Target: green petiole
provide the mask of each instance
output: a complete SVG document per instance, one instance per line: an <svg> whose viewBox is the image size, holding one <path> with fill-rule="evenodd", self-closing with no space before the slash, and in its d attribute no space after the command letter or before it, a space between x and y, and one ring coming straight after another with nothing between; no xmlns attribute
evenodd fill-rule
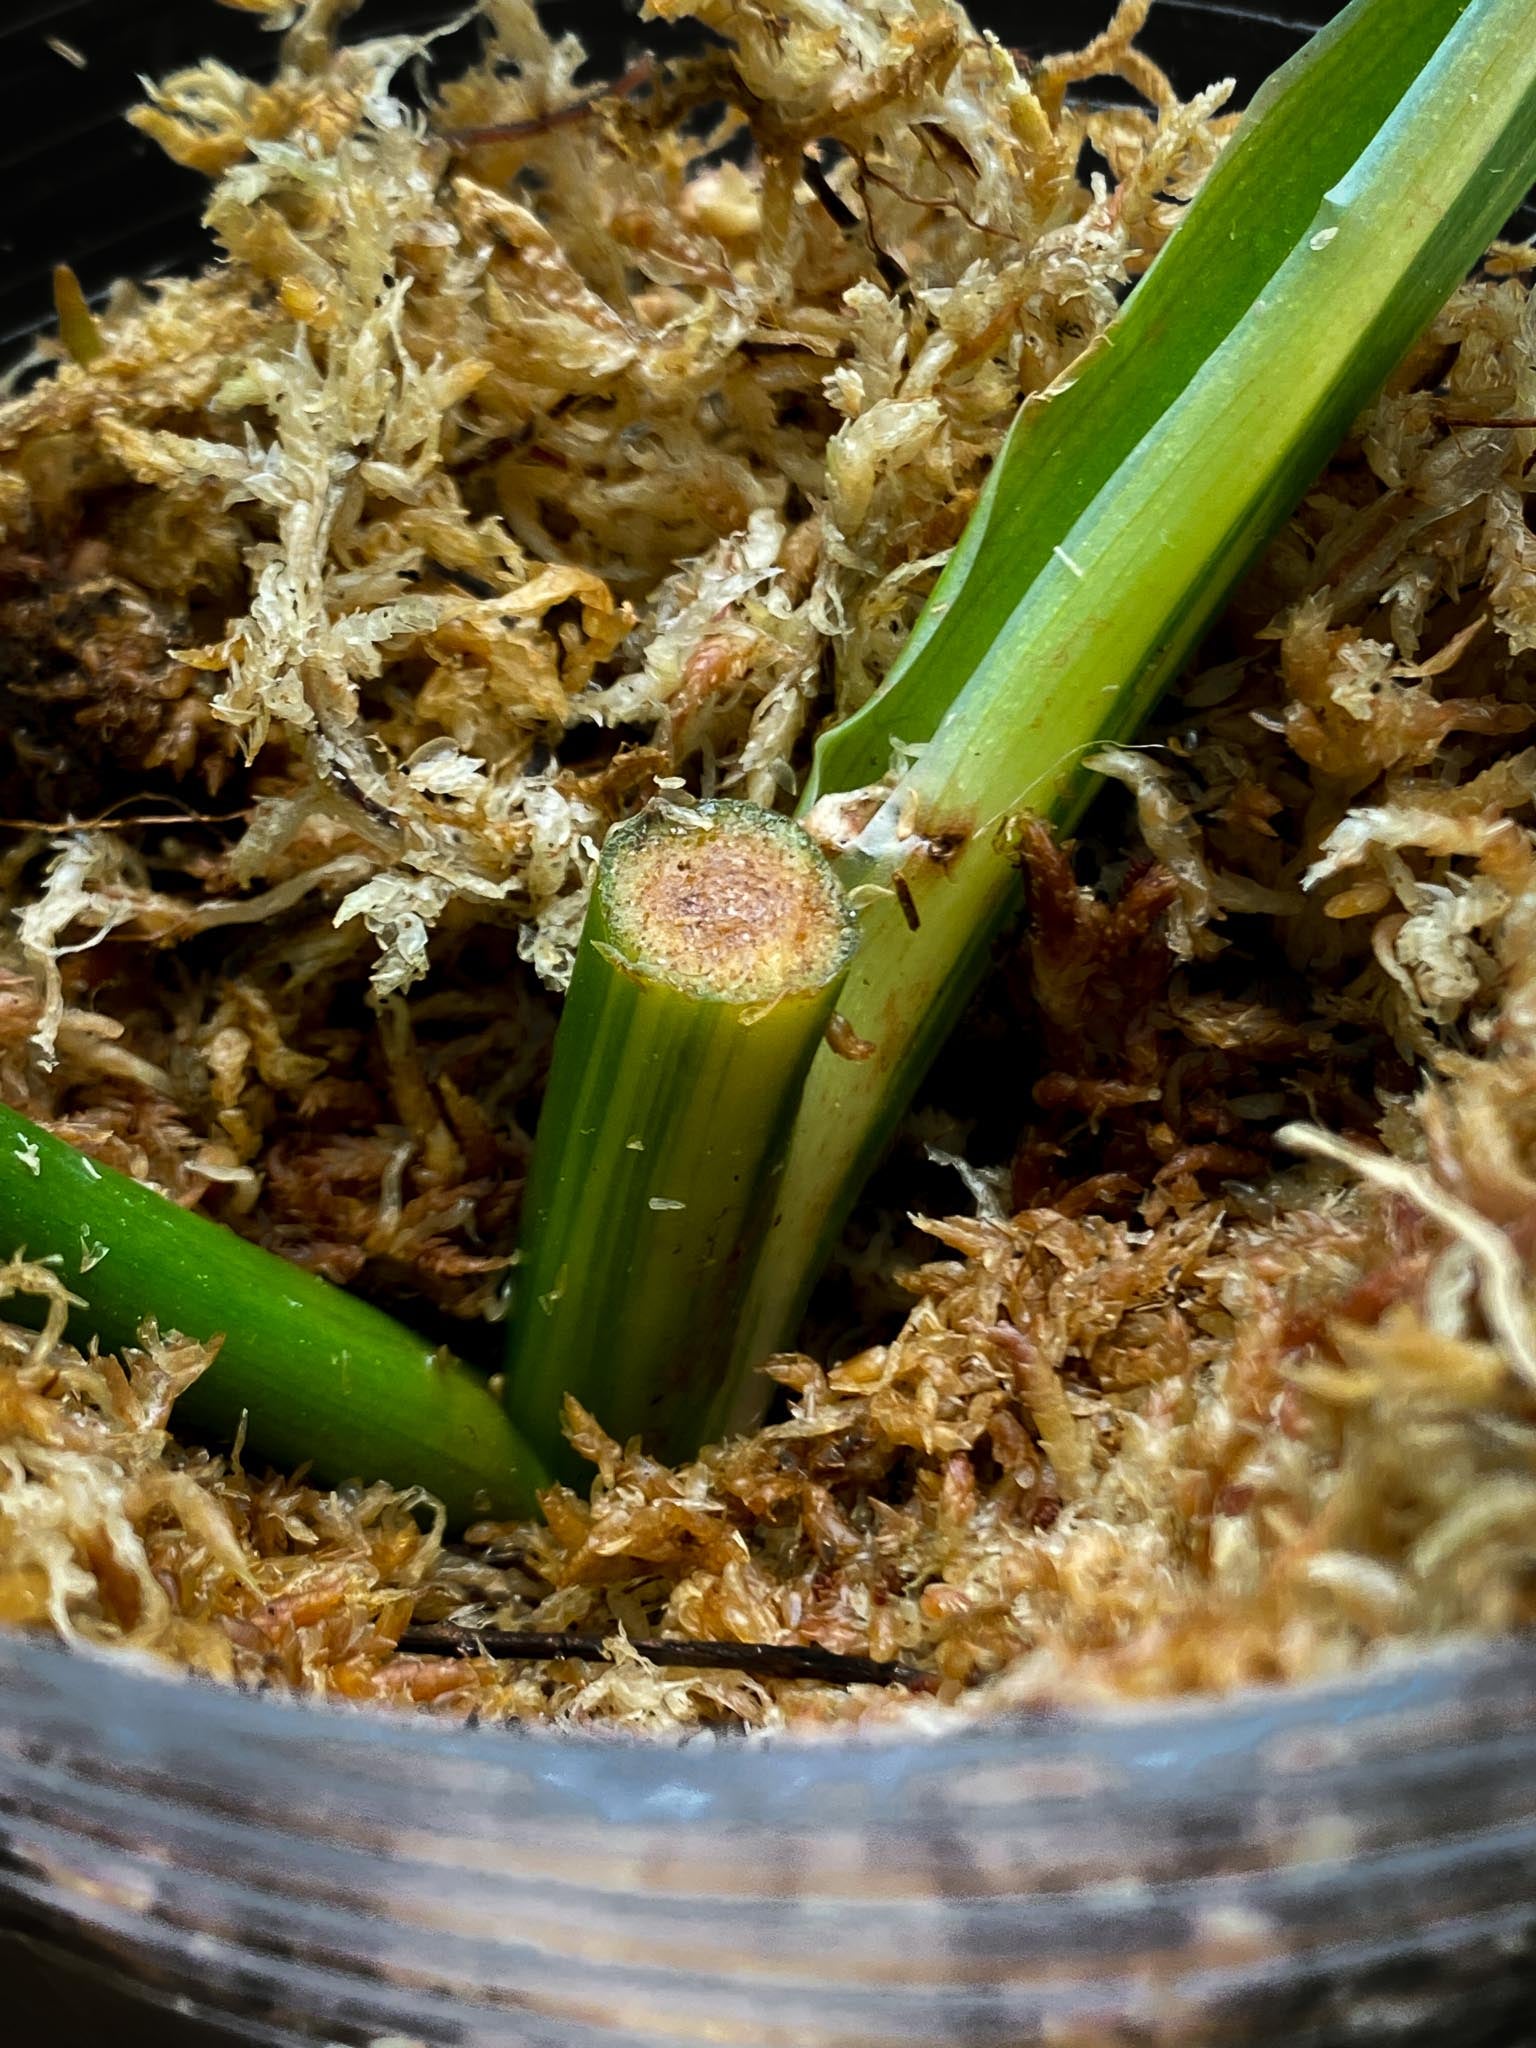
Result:
<svg viewBox="0 0 1536 2048"><path fill-rule="evenodd" d="M1319 210L1435 52L1467 0L1364 0L1318 31L1297 56L1264 84L1163 254L1140 281L1097 349L1075 363L1057 387L1022 407L960 543L882 688L863 708L820 736L801 804L802 814L824 794L851 791L887 775L893 739L914 746L929 741L963 686L986 659L1033 582L1063 564L1068 535L1248 314L1263 288L1320 223ZM1029 692L1031 710L1042 710L1038 691Z"/></svg>
<svg viewBox="0 0 1536 2048"><path fill-rule="evenodd" d="M221 1442L232 1442L244 1421L250 1448L286 1470L308 1465L326 1483L381 1479L425 1489L441 1501L454 1528L479 1518L529 1516L547 1476L483 1380L466 1365L411 1333L381 1311L87 1157L8 1108L0 1106L0 1244L53 1265L70 1291L86 1304L70 1313L70 1334L117 1352L137 1343L145 1319L200 1342L222 1339L215 1360L178 1400L177 1419Z"/></svg>
<svg viewBox="0 0 1536 2048"><path fill-rule="evenodd" d="M985 967L994 935L1019 904L1008 822L1026 810L1068 828L1091 788L1083 762L1095 744L1132 734L1255 555L1536 175L1536 50L1529 0L1358 0L1266 87L1183 223L1104 341L1051 396L1022 408L972 523L885 688L857 715L821 739L805 800L837 851L836 876L860 909L861 945L840 1002L874 1056L854 1065L821 1051L811 1064L767 1232L735 1247L751 1268L725 1377L692 1341L693 1305L680 1295L663 1321L647 1287L640 1381L664 1353L695 1372L693 1439L756 1420L765 1390L756 1366L792 1338L811 1286L865 1178ZM684 1151L655 1161L658 1182L708 1185L709 1157L688 1125ZM615 1360L628 1360L634 1331L621 1292L610 1299L605 1339ZM880 786L897 740L920 750L893 787ZM525 1415L554 1393L557 1365L526 1395ZM536 1176L560 1171L543 1136ZM551 1228L544 1257L559 1268L560 1234Z"/></svg>
<svg viewBox="0 0 1536 2048"><path fill-rule="evenodd" d="M836 864L840 880L864 900L861 949L841 1002L854 1028L875 1041L874 1057L856 1068L822 1057L814 1064L737 1336L730 1421L748 1424L762 1403L755 1365L790 1339L816 1274L878 1154L985 967L993 937L1020 902L1007 827L1023 811L1069 828L1091 793L1084 758L1097 743L1129 736L1349 427L1536 179L1536 37L1530 0L1359 0L1271 84L1117 326L1062 394L1019 415L980 520L940 585L894 685L821 747L813 795L888 757L891 737L928 742L906 773L856 820ZM1116 457L1109 475L1089 444L1101 432Z"/></svg>
<svg viewBox="0 0 1536 2048"><path fill-rule="evenodd" d="M796 825L744 803L721 800L692 807L656 806L608 835L559 1032L537 1138L509 1325L505 1397L516 1422L555 1465L570 1458L558 1429L564 1395L573 1394L619 1439L639 1434L661 1455L684 1456L711 1432L710 1391L721 1384L745 1281L744 1253L766 1225L776 1175L806 1071L829 1024L854 945L854 925L822 856Z"/></svg>

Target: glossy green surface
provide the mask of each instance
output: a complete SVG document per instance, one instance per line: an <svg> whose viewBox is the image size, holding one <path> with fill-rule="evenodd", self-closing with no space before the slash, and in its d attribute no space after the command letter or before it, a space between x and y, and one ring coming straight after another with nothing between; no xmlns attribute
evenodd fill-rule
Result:
<svg viewBox="0 0 1536 2048"><path fill-rule="evenodd" d="M145 1318L197 1340L224 1339L212 1366L179 1398L177 1420L220 1444L230 1444L245 1419L248 1463L263 1458L288 1471L307 1464L319 1483L386 1478L398 1486L421 1486L441 1500L454 1527L487 1514L506 1517L532 1514L545 1474L481 1378L380 1311L82 1154L0 1105L0 1248L50 1262L83 1306L71 1312L70 1337L116 1351L135 1344ZM32 1297L12 1297L6 1313L25 1314Z"/></svg>
<svg viewBox="0 0 1536 2048"><path fill-rule="evenodd" d="M1174 236L1130 297L1107 339L1051 390L1023 406L964 535L883 687L860 711L826 732L818 742L802 810L826 792L846 791L878 780L890 769L892 740L915 744L929 740L965 681L986 658L1031 581L1053 565L1053 551L1242 320L1266 283L1312 229L1326 194L1356 164L1361 146L1389 117L1469 0L1374 0L1352 8L1315 34L1293 61L1264 84Z"/></svg>
<svg viewBox="0 0 1536 2048"><path fill-rule="evenodd" d="M827 1250L909 1097L983 972L995 934L1020 901L1005 827L1022 810L1070 827L1091 790L1082 761L1095 743L1133 734L1240 577L1536 176L1536 12L1528 0L1360 0L1274 82L1117 326L1063 395L1020 414L985 518L938 589L892 698L869 707L862 753L849 732L823 742L819 786L824 793L885 763L889 735L932 738L839 862L839 876L864 907L862 946L840 1005L877 1054L857 1068L820 1056L809 1075L770 1231L749 1290L737 1347L738 1424L753 1420L750 1363L787 1342ZM1110 438L1119 459L1096 492L1083 450L1096 431ZM927 856L925 833L961 841L941 865ZM1179 367L1178 388L1165 389L1152 356ZM1127 411L1138 421L1133 446L1117 423Z"/></svg>

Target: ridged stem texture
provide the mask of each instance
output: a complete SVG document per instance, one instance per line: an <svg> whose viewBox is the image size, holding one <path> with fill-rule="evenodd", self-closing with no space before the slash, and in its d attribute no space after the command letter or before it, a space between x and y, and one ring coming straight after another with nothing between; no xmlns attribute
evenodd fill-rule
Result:
<svg viewBox="0 0 1536 2048"><path fill-rule="evenodd" d="M575 1472L559 1426L567 1393L621 1441L639 1435L659 1456L683 1457L714 1431L749 1258L767 1223L783 1151L807 1070L828 1026L854 945L854 924L821 854L792 821L725 799L687 808L661 803L608 835L557 1037L535 1148L509 1322L505 1396L515 1421L556 1467Z"/></svg>

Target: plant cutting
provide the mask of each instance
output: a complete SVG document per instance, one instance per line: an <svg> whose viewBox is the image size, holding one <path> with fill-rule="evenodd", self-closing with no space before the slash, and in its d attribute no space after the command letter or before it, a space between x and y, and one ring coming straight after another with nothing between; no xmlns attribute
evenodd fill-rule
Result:
<svg viewBox="0 0 1536 2048"><path fill-rule="evenodd" d="M667 801L614 830L605 846L556 1045L528 1189L506 1364L513 1412L551 1460L569 1459L558 1427L568 1395L604 1417L606 1426L682 1456L695 1446L707 1370L740 1307L744 1250L765 1227L786 1138L807 1069L827 1028L856 943L854 920L821 853L796 824L746 803L718 799L686 807Z"/></svg>
<svg viewBox="0 0 1536 2048"><path fill-rule="evenodd" d="M214 1346L214 1360L180 1397L177 1413L191 1429L224 1444L243 1438L267 1457L335 1482L384 1478L423 1488L441 1502L455 1528L484 1517L530 1514L546 1472L478 1374L376 1308L92 1159L0 1104L0 1239L32 1259L52 1266L71 1293L71 1334L119 1353L139 1345L146 1325ZM36 1298L15 1296L8 1312L40 1315Z"/></svg>
<svg viewBox="0 0 1536 2048"><path fill-rule="evenodd" d="M388 92L400 47L291 39L274 96L215 67L163 84L142 119L215 180L216 269L88 310L60 279L55 369L0 406L0 632L11 730L1 756L0 1055L20 1124L0 1173L11 1249L48 1257L75 1301L68 1344L0 1331L0 1611L265 1684L662 1727L864 1712L835 1682L985 1698L1211 1689L1352 1667L1375 1643L1505 1629L1528 1610L1527 1350L1498 1237L1521 1212L1521 946L1528 747L1530 313L1518 248L1455 290L1504 191L1529 157L1526 62L1511 9L1358 5L1232 129L1131 51L1135 0L1091 51L1021 70L944 0L811 6L742 4L705 54L589 90L526 17L416 120ZM1011 1161L1004 1201L925 1221L939 1247L908 1314L851 1355L780 1357L783 1417L737 1435L861 1176L1020 898L1013 857L1027 857L1033 914L971 1016L1002 1089L935 1088L914 1131L986 1094L972 1159ZM1128 739L1244 559L1283 521L1179 709L1137 832L1106 812L1076 863L1064 847L1103 739ZM295 1283L259 1242L412 1317L458 1318L483 1362L508 1311L506 1399L399 1327ZM219 1350L171 1422L145 1316ZM847 1240L859 1307L892 1304L901 1255L881 1226ZM1351 1196L1341 1172L1420 1130L1433 1163ZM139 1186L55 1174L50 1130L132 1165ZM164 1201L198 1171L249 1244ZM1349 1138L1305 1169L1277 1154L1300 1116ZM1410 1100L1444 1048L1457 1053L1453 1108ZM1118 71L1140 103L1108 109L1070 83ZM444 1497L465 1540L441 1547L420 1488ZM187 1455L177 1419L241 1457ZM889 1207L919 1198L899 1154ZM1086 140L1114 185L1081 182Z"/></svg>
<svg viewBox="0 0 1536 2048"><path fill-rule="evenodd" d="M1258 551L1536 175L1536 44L1523 0L1358 0L1267 85L1182 223L1119 319L1058 389L1022 408L967 531L887 684L862 711L821 737L801 809L835 853L835 873L860 917L860 943L839 1002L869 1056L852 1062L824 1049L811 1065L765 1234L719 1242L716 1258L747 1277L740 1316L700 1336L686 1292L657 1323L647 1237L610 1236L603 1286L617 1428L645 1414L653 1374L687 1384L694 1445L757 1420L768 1391L757 1368L791 1341L810 1289L867 1175L986 967L997 932L1021 901L1009 833L1025 812L1068 830L1091 793L1093 747L1133 734ZM524 1285L514 1306L506 1397L525 1428L548 1410L559 1369L526 1377L518 1362L537 1297ZM591 1244L608 1189L575 1169L564 1214L573 1249ZM650 1133L647 1173L687 1195L692 1124L681 1123L675 1163L663 1129ZM576 1268L541 1208L531 1220L539 1273ZM626 1301L646 1320L646 1341L632 1350ZM895 744L917 751L899 775L886 776ZM679 1088L690 1054L681 1029L675 1043ZM628 1055L615 1044L607 1071L624 1073ZM540 1145L566 1142L556 1122Z"/></svg>

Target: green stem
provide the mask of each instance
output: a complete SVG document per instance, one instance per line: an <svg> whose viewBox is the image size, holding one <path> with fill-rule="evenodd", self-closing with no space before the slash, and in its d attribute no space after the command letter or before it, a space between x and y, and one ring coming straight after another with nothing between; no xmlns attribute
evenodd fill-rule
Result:
<svg viewBox="0 0 1536 2048"><path fill-rule="evenodd" d="M564 1395L573 1395L621 1440L640 1435L662 1456L688 1455L709 1432L708 1403L729 1351L748 1255L766 1223L775 1176L807 1068L828 1026L854 943L854 924L821 855L796 825L743 803L719 799L693 808L655 807L608 835L559 1032L535 1150L509 1326L505 1397L516 1422L554 1465L573 1469L558 1428Z"/></svg>
<svg viewBox="0 0 1536 2048"><path fill-rule="evenodd" d="M841 1002L854 1028L876 1042L875 1057L854 1068L821 1056L810 1072L769 1232L747 1295L732 1370L731 1424L750 1424L762 1405L758 1361L790 1340L811 1285L869 1170L984 968L992 939L1020 902L1007 821L1027 810L1069 828L1090 794L1083 758L1095 743L1131 735L1245 571L1368 401L1506 219L1536 174L1536 45L1530 0L1357 0L1326 48L1354 47L1370 88L1312 99L1305 58L1283 76L1249 134L1257 151L1271 123L1290 148L1311 149L1320 173L1316 191L1286 185L1290 239L1268 276L1240 278L1249 303L1205 354L1185 343L1171 357L1192 370L1081 509L1069 492L1063 521L1037 485L1089 414L1112 434L1123 388L1143 374L1117 327L1061 399L1024 410L1002 462L991 505L1047 522L1050 547L1020 545L1029 573L1008 583L983 530L946 601L964 627L942 636L930 620L895 700L877 699L859 746L831 734L823 757L845 767L887 757L889 736L932 739L846 846L837 873L863 910L860 952ZM1230 177L1203 192L1156 267L1166 322L1202 320L1204 302L1227 293L1221 237L1238 247L1254 223L1235 203L1245 184ZM1383 119L1370 49L1416 51L1427 23L1437 43ZM1142 346L1170 347L1156 330L1141 332Z"/></svg>
<svg viewBox="0 0 1536 2048"><path fill-rule="evenodd" d="M961 686L1005 627L1029 583L1053 564L1053 551L1244 316L1266 283L1312 227L1325 194L1355 164L1361 145L1391 114L1468 0L1376 0L1346 9L1262 86L1175 234L1095 350L1075 361L1055 387L1022 407L977 506L929 601L880 690L861 709L820 735L801 810L825 795L879 781L890 768L892 739L911 745L928 742Z"/></svg>
<svg viewBox="0 0 1536 2048"><path fill-rule="evenodd" d="M222 1339L213 1364L179 1397L176 1416L199 1433L228 1444L244 1424L251 1449L288 1471L306 1464L327 1484L380 1479L423 1488L441 1501L454 1528L479 1518L530 1516L547 1477L484 1382L461 1362L408 1331L380 1311L89 1158L8 1108L0 1106L0 1246L52 1264L83 1305L70 1313L71 1337L119 1352L138 1343L145 1320L200 1342Z"/></svg>

